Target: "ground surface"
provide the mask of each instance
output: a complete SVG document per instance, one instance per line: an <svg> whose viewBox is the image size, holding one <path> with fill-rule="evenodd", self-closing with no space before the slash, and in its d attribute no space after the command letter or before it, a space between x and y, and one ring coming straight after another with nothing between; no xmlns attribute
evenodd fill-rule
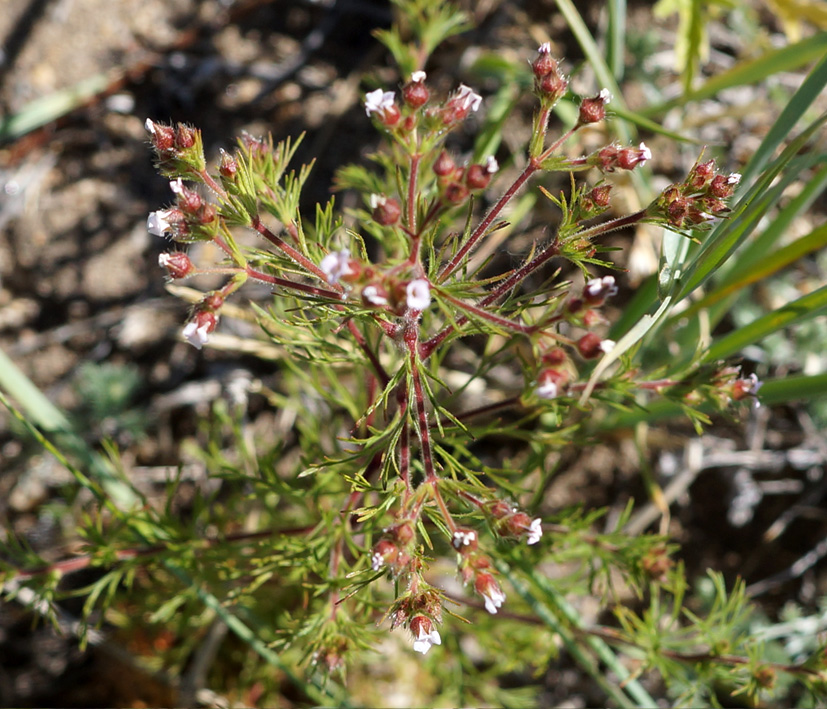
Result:
<svg viewBox="0 0 827 709"><path fill-rule="evenodd" d="M361 158L375 140L360 105L365 71L391 84L397 80L369 30L390 24L390 9L383 1L339 2L334 12L321 3L281 1L228 4L190 0L9 0L0 16L0 115L15 115L37 100L106 73L107 91L25 135L7 137L0 148L0 345L18 367L59 405L82 413L85 362L130 368L141 383L129 407L143 413L136 430L118 421L89 419L89 440L111 435L119 444L127 467L149 487L180 460L179 442L195 430L197 417L239 377L267 380L270 365L215 349L199 352L177 340L187 307L166 292L156 257L167 245L146 233L146 214L169 202L168 186L153 170L143 125L146 118L197 123L212 157L244 128L255 135L271 131L278 137L309 131L298 159L319 156L306 205L326 199L335 167ZM827 445L803 406L753 412L744 427L722 423L698 441L683 424L654 436L652 464L666 486L678 471L691 471L678 495L671 529L693 574L710 567L747 578L772 617L789 600L814 610L817 597L827 592L827 567L816 559L802 573L790 573L791 564L816 548L824 536ZM83 655L72 640L33 622L18 603L0 607L0 704L7 706L148 705L177 702L169 687L135 676L129 657L107 645ZM67 479L60 469L23 439L4 414L0 413L0 518L7 530L60 557L66 541L50 510ZM446 88L463 79L480 47L529 56L537 44L550 38L571 63L579 62L579 50L550 1L486 2L475 3L475 30L451 42L429 71ZM551 494L558 505L623 506L630 495L644 498L631 440L603 444L587 455L572 454ZM701 107L693 120L700 140L731 144L731 170L744 161L774 117L771 101L747 116L732 110L746 98L736 94ZM630 105L647 97L635 94L639 73L670 72L672 23L653 25L645 7L632 7L631 22L655 44L647 65L630 68ZM722 24L713 34L713 54L705 72L716 72L743 49L738 33ZM664 149L657 170L663 177L685 168L686 156ZM557 694L550 669L549 701L581 696L593 702L584 688L559 685L567 696ZM650 267L646 243L636 245L639 270ZM526 134L526 116L516 116L511 135ZM766 17L765 33L779 33L771 17Z"/></svg>

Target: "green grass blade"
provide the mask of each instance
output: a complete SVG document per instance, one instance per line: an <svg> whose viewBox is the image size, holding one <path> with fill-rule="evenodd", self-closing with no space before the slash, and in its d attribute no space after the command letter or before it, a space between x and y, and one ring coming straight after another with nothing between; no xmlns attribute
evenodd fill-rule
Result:
<svg viewBox="0 0 827 709"><path fill-rule="evenodd" d="M827 84L827 53L813 69L790 100L743 171L742 177L744 184L750 185L754 177L761 172L777 149L788 137L794 127L817 98L822 95L824 88Z"/></svg>
<svg viewBox="0 0 827 709"><path fill-rule="evenodd" d="M758 318L753 322L734 331L714 342L705 355L702 361L713 361L731 356L738 353L745 347L759 341L768 335L785 327L811 319L827 309L827 286L824 286L764 316Z"/></svg>
<svg viewBox="0 0 827 709"><path fill-rule="evenodd" d="M827 32L822 32L797 43L780 49L774 49L753 60L739 63L731 69L712 78L698 88L672 100L643 109L641 113L649 117L657 117L676 107L715 96L722 90L736 86L757 84L770 76L787 71L792 71L822 58L827 50Z"/></svg>
<svg viewBox="0 0 827 709"><path fill-rule="evenodd" d="M702 309L709 308L714 305L718 305L721 311L710 318L712 325L717 324L728 309L728 301L732 295L753 284L766 279L802 258L827 247L827 224L824 224L807 234L777 251L765 250L765 257L752 265L750 269L738 278L723 279L721 286L717 288L700 300L694 303L686 310L680 313L681 318L691 317ZM727 302L720 307L723 300Z"/></svg>
<svg viewBox="0 0 827 709"><path fill-rule="evenodd" d="M601 639L586 635L579 641L577 630L582 632L582 624L577 613L546 579L525 563L520 563L521 570L537 590L533 593L511 570L504 562L498 562L497 567L509 580L516 592L529 604L540 620L559 636L574 661L591 676L600 687L615 701L617 706L629 709L636 707L655 707L656 703L637 680L633 678L612 649ZM620 688L607 680L604 672L586 651L584 644L620 679Z"/></svg>
<svg viewBox="0 0 827 709"><path fill-rule="evenodd" d="M114 78L108 74L100 74L78 82L75 86L52 93L44 97L34 100L25 106L19 112L6 117L0 117L0 142L14 140L71 112L105 90Z"/></svg>
<svg viewBox="0 0 827 709"><path fill-rule="evenodd" d="M625 69L626 29L627 5L626 0L609 0L607 4L608 12L607 50L608 66L615 80L619 82L623 77Z"/></svg>
<svg viewBox="0 0 827 709"><path fill-rule="evenodd" d="M123 508L129 508L138 503L138 498L134 491L118 476L108 461L88 446L81 436L74 432L67 416L45 396L25 375L4 352L0 349L0 393L6 392L19 406L32 425L58 441L61 449L68 451L79 460L82 467L87 469L91 478L98 482L117 505Z"/></svg>

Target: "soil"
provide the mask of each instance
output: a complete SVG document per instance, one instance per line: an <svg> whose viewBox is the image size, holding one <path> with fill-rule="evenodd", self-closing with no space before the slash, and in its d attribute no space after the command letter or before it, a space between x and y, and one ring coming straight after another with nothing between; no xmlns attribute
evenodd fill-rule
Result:
<svg viewBox="0 0 827 709"><path fill-rule="evenodd" d="M81 416L90 381L83 368L91 363L134 374L140 383L129 406L142 414L139 429L89 417L89 438L113 437L128 469L152 491L154 473L181 461L180 442L196 429L198 419L239 377L267 381L273 370L268 362L215 348L198 351L179 340L188 305L167 293L157 257L169 245L146 231L146 214L170 202L168 183L153 170L144 119L194 123L202 129L208 156L214 157L240 133L306 136L296 162L319 158L304 197L306 213L329 196L335 168L364 158L377 142L361 105L365 73L386 85L397 81L385 52L370 33L391 23L391 7L381 0L255 0L237 3L199 0L6 0L0 19L0 115L29 114L32 102L74 91L94 76L103 88L23 134L0 137L0 347L54 403ZM753 411L743 425L721 421L699 439L682 423L655 433L650 440L651 465L665 487L694 471L675 495L669 532L683 545L682 557L695 578L708 567L744 577L771 618L789 601L812 613L827 587L823 549L799 574L793 564L824 545L827 444L803 405ZM127 649L107 637L83 652L72 638L34 621L24 603L9 601L0 606L0 706L144 706L180 704L180 696L165 678L140 674ZM61 467L39 452L5 413L0 412L0 515L7 533L24 539L41 553L58 557L73 540L49 511L69 481ZM521 57L548 38L574 67L582 56L551 0L473 2L474 30L448 42L428 72L443 89L465 78L481 47ZM548 497L559 507L575 503L621 510L630 497L646 500L633 441L624 437L569 456ZM699 140L731 144L732 170L748 157L775 116L770 97L759 96L768 112L737 115L740 93L700 105L695 121ZM723 24L713 27L713 52L703 71L715 74L742 50L741 39ZM654 27L659 49L639 71L661 71L673 81L668 50L675 29L667 18ZM617 242L633 249L635 264L624 289L652 266L652 249L645 234L621 234ZM687 154L654 137L661 181L686 168ZM547 700L559 703L579 694L589 703L600 702L583 687L566 685L563 670L548 681ZM630 24L641 32L652 28L647 3L630 3ZM528 111L514 116L513 140L527 133ZM631 79L628 103L645 102ZM762 31L777 37L779 29L768 15ZM260 401L250 415L273 416ZM598 2L588 20L598 22Z"/></svg>

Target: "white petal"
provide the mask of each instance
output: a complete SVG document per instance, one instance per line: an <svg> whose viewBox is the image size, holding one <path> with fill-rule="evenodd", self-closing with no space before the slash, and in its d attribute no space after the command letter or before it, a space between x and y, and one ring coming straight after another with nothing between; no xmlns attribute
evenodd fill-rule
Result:
<svg viewBox="0 0 827 709"><path fill-rule="evenodd" d="M407 296L406 303L411 310L417 310L421 311L426 309L429 305L431 301L430 292L430 287L427 281L423 279L416 279L407 284L406 290Z"/></svg>
<svg viewBox="0 0 827 709"><path fill-rule="evenodd" d="M147 222L147 228L150 233L156 236L164 236L166 232L172 230L169 221L170 210L161 210L159 211L152 212L148 215Z"/></svg>

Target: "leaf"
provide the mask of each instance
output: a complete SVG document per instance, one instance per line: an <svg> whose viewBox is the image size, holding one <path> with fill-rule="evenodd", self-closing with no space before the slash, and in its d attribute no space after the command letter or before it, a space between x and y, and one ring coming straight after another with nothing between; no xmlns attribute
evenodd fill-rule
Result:
<svg viewBox="0 0 827 709"><path fill-rule="evenodd" d="M823 286L817 290L784 306L721 338L712 345L704 356L703 361L714 361L731 356L741 351L744 347L759 341L768 335L778 330L810 319L827 310L827 286Z"/></svg>

